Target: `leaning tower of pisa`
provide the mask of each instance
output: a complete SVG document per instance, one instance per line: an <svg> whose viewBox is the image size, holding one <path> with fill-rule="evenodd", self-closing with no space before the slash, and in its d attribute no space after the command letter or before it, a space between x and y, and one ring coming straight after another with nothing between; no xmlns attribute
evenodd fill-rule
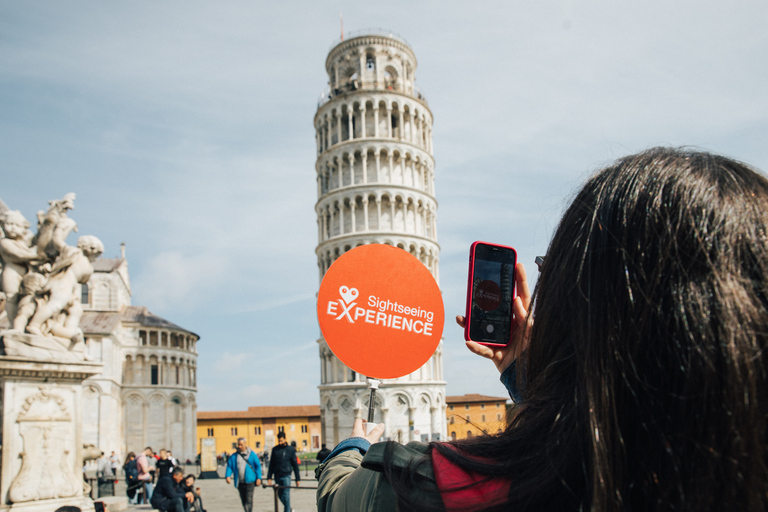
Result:
<svg viewBox="0 0 768 512"><path fill-rule="evenodd" d="M316 168L318 195L316 207L318 227L317 253L320 280L335 259L346 251L364 244L379 243L399 247L416 256L438 280L439 248L436 231L436 202L434 194L434 160L432 154L432 115L423 96L415 86L416 56L407 43L398 36L368 33L340 41L331 49L326 60L330 88L321 97L315 117L317 152ZM384 381L377 395L376 420L386 424L385 437L402 442L414 440L436 440L445 438L445 384L442 373L442 341L432 358L419 370L402 378ZM321 364L320 397L323 441L330 447L347 437L354 417L367 415L368 395L366 376L356 374L337 359L322 338L318 339Z"/></svg>

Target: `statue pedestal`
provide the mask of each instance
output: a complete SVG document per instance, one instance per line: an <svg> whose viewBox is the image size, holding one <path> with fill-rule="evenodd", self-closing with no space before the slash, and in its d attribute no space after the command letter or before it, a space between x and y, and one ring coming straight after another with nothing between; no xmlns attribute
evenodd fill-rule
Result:
<svg viewBox="0 0 768 512"><path fill-rule="evenodd" d="M92 499L83 495L82 451L82 381L102 371L101 363L40 361L26 356L0 356L0 397L3 416L0 437L2 441L2 465L0 471L0 511L52 512L65 505L75 505L85 512L94 510Z"/></svg>

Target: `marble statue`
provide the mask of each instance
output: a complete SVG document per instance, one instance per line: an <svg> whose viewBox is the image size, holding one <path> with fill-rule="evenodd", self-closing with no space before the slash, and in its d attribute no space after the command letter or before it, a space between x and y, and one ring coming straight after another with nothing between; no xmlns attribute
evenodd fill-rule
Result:
<svg viewBox="0 0 768 512"><path fill-rule="evenodd" d="M80 297L80 287L87 282L93 272L92 262L104 251L103 243L94 236L86 235L79 238L76 247L67 245L66 240L70 233L77 230L77 225L66 213L74 207L75 193L69 193L59 200L50 201L48 210L38 212L38 232L33 237L29 230L30 224L19 211L6 211L1 219L4 237L0 239L0 258L3 264L0 279L0 291L4 294L7 319L11 329L2 333L5 355L24 356L40 359L79 361L86 359L83 334L78 324L83 313Z"/></svg>

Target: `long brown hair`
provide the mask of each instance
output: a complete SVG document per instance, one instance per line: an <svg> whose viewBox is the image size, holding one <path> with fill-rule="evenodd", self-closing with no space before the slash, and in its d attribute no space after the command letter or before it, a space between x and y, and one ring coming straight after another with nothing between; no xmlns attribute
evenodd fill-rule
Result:
<svg viewBox="0 0 768 512"><path fill-rule="evenodd" d="M565 213L550 244L534 296L534 321L529 349L521 362L525 370L524 405L504 433L453 443L453 448L436 443L431 447L460 466L491 478L510 478L509 501L496 510L591 510L600 512L632 510L765 510L768 506L767 429L768 367L764 352L768 335L768 180L745 165L724 157L685 149L656 148L620 160L593 176L576 196ZM407 474L391 475L403 511L412 504L404 488L414 481Z"/></svg>

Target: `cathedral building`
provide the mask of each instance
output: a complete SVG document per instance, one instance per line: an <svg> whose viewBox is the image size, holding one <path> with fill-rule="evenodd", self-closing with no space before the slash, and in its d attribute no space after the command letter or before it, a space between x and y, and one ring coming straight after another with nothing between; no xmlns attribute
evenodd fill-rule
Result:
<svg viewBox="0 0 768 512"><path fill-rule="evenodd" d="M343 40L331 49L325 64L330 87L320 100L315 118L317 157L316 161L318 242L316 250L320 279L340 254L363 244L380 243L401 248L420 260L438 280L439 246L437 242L434 182L434 160L432 154L432 115L425 98L415 85L416 55L405 41L391 34L372 33ZM438 440L446 438L446 396L442 370L442 341L431 359L420 369L405 377L383 381L377 397L375 420L386 424L385 437L402 442L413 440ZM365 376L356 374L335 357L322 337L318 340L321 365L320 403L323 440L331 447L346 437L355 417L365 416L369 398Z"/></svg>
<svg viewBox="0 0 768 512"><path fill-rule="evenodd" d="M194 460L197 454L196 397L197 335L149 312L145 306L131 306L131 289L124 246L121 257L113 259L99 258L94 263L94 272L87 284L82 285L81 302L85 311L79 324L86 338L87 352L92 360L104 364L102 373L85 381L83 385L83 442L97 447L108 454L114 449L123 458L128 451L138 452L149 445L156 451L162 448L170 449L180 461Z"/></svg>

